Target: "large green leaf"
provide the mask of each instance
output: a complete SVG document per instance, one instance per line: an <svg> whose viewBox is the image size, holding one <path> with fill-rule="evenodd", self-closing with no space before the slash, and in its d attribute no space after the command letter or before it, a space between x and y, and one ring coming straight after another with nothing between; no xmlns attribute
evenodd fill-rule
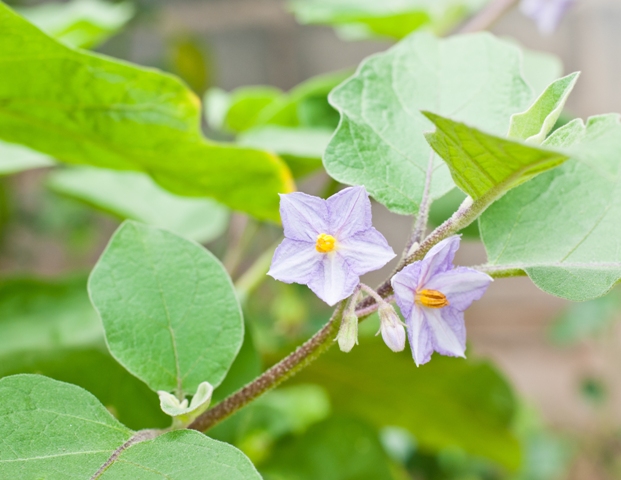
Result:
<svg viewBox="0 0 621 480"><path fill-rule="evenodd" d="M115 3L99 0L73 0L67 3L48 3L32 7L19 8L19 13L51 36L73 47L90 48L97 46L119 30L130 20L134 13L134 6L128 2Z"/></svg>
<svg viewBox="0 0 621 480"><path fill-rule="evenodd" d="M326 151L324 162L329 174L339 181L349 184L363 184L375 199L396 213L409 214L416 212L424 190L425 178L432 152L422 133L432 129L432 124L419 111L425 109L469 124L495 135L504 135L508 129L511 115L526 109L532 97L531 89L522 78L520 50L486 33L440 39L423 33L410 36L385 53L372 57L363 63L356 75L331 93L330 101L341 113L341 123ZM436 157L430 193L437 199L454 187L446 165Z"/></svg>
<svg viewBox="0 0 621 480"><path fill-rule="evenodd" d="M354 39L363 39L376 36L395 38L399 39L422 27L429 27L439 32L447 31L463 18L484 5L487 0L386 0L382 1L372 0L294 0L290 4L299 22L309 24L322 24L335 25L341 29L345 27L344 33L346 37Z"/></svg>
<svg viewBox="0 0 621 480"><path fill-rule="evenodd" d="M569 157L561 153L528 145L489 134L459 122L453 121L428 112L422 112L436 125L436 132L425 135L430 145L446 162L456 185L475 200L485 196L499 197L507 191L543 172L559 165L566 161Z"/></svg>
<svg viewBox="0 0 621 480"><path fill-rule="evenodd" d="M261 480L261 477L247 457L241 452L230 445L212 439L196 431L187 430L167 433L154 439L136 444L125 450L99 478L103 480L154 480L158 479L185 480Z"/></svg>
<svg viewBox="0 0 621 480"><path fill-rule="evenodd" d="M198 245L166 231L127 220L114 235L91 274L88 285L91 299L103 321L108 345L113 356L131 372L144 381L154 390L176 391L178 395L194 394L200 382L208 381L215 387L221 383L240 349L243 338L243 324L241 312L231 280L221 264L213 255Z"/></svg>
<svg viewBox="0 0 621 480"><path fill-rule="evenodd" d="M525 112L518 114L512 115L508 137L519 139L537 145L541 144L552 129L556 123L564 107L566 102L576 83L580 73L573 73L552 83L546 89L529 109Z"/></svg>
<svg viewBox="0 0 621 480"><path fill-rule="evenodd" d="M333 349L295 377L295 381L320 383L330 394L335 412L354 414L366 419L377 426L401 426L413 433L423 448L435 450L455 445L472 454L486 457L511 468L519 466L520 452L518 443L511 432L511 423L514 411L514 398L509 386L489 364L444 357L434 357L433 361L421 368L416 368L409 352L394 354L379 340L364 342L347 354Z"/></svg>
<svg viewBox="0 0 621 480"><path fill-rule="evenodd" d="M48 156L19 145L4 142L0 142L0 175L17 173L21 171L44 167L53 166L54 164L53 160Z"/></svg>
<svg viewBox="0 0 621 480"><path fill-rule="evenodd" d="M394 480L390 470L389 460L379 440L377 431L365 423L352 418L338 417L329 419L312 427L300 437L283 439L272 452L271 456L265 464L259 467L267 480L377 480Z"/></svg>
<svg viewBox="0 0 621 480"><path fill-rule="evenodd" d="M165 229L201 243L210 241L222 234L226 228L229 216L226 208L211 199L204 199L181 197L164 190L152 181L148 175L137 172L123 172L87 167L78 167L69 169L57 170L51 174L48 183L55 191L81 200L125 219L133 219Z"/></svg>
<svg viewBox="0 0 621 480"><path fill-rule="evenodd" d="M489 208L480 219L481 234L487 250L489 264L494 268L512 268L524 270L538 287L554 295L577 301L589 300L604 295L621 277L621 250L618 245L621 234L621 142L621 116L614 114L591 117L586 125L580 120L573 121L557 131L543 144L567 153L572 158L560 167L544 174L512 191Z"/></svg>
<svg viewBox="0 0 621 480"><path fill-rule="evenodd" d="M97 478L114 480L129 479L214 480L260 480L260 476L247 458L234 447L211 439L195 431L180 431L167 433L151 440L127 442L133 437L133 432L122 425L90 394L81 388L37 375L18 375L0 379L0 395L3 401L0 405L0 477L8 479L38 479L55 480ZM110 456L124 445L115 458Z"/></svg>
<svg viewBox="0 0 621 480"><path fill-rule="evenodd" d="M21 373L38 373L63 381L78 385L92 393L121 421L132 428L167 427L171 420L160 411L158 397L142 382L130 374L109 355L105 347L102 327L97 315L89 301L86 289L86 278L79 277L74 279L49 281L33 279L5 279L0 282L0 377Z"/></svg>
<svg viewBox="0 0 621 480"><path fill-rule="evenodd" d="M0 474L0 478L13 479L89 479L115 450L132 436L132 432L116 420L112 416L96 398L81 388L37 375L18 375L0 379Z"/></svg>
<svg viewBox="0 0 621 480"><path fill-rule="evenodd" d="M0 95L0 139L20 143L69 163L80 163L113 169L146 171L165 188L182 195L212 197L232 208L247 212L261 219L278 220L279 193L291 191L293 187L290 172L282 160L272 154L247 148L208 142L200 131L200 103L191 91L175 77L150 69L141 68L86 52L74 50L50 38L0 3Z"/></svg>

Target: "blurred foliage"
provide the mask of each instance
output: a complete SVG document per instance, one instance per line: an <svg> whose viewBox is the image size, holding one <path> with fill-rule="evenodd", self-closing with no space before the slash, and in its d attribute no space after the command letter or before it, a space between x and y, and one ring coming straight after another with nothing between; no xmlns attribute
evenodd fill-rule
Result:
<svg viewBox="0 0 621 480"><path fill-rule="evenodd" d="M180 235L198 242L208 242L221 235L227 229L229 214L227 208L210 199L181 197L171 193L158 186L148 175L137 172L124 172L88 167L75 167L67 169L59 169L52 172L48 180L48 185L56 192L82 201L103 211L111 213L121 219L131 219L169 230Z"/></svg>
<svg viewBox="0 0 621 480"><path fill-rule="evenodd" d="M21 171L44 167L52 166L56 163L48 156L20 145L3 142L0 142L0 175L5 175L17 173Z"/></svg>
<svg viewBox="0 0 621 480"><path fill-rule="evenodd" d="M362 40L375 37L385 37L399 40L412 32L424 27L432 30L439 34L447 33L470 14L475 12L486 4L488 0L386 0L379 2L375 0L294 0L289 3L291 9L300 23L307 24L322 24L335 26L343 38L351 40Z"/></svg>
<svg viewBox="0 0 621 480"><path fill-rule="evenodd" d="M514 396L509 386L496 370L487 363L436 356L425 368L414 369L410 352L394 354L378 339L364 341L347 355L334 348L296 376L294 382L315 382L325 387L329 393L335 411L360 416L378 427L394 425L407 428L416 438L422 448L433 450L457 446L470 453L491 459L511 469L516 469L520 463L520 446L511 431L514 409Z"/></svg>
<svg viewBox="0 0 621 480"><path fill-rule="evenodd" d="M169 45L169 67L170 71L177 75L186 82L193 91L199 95L202 95L212 83L211 73L213 69L211 59L205 47L198 39L191 36L183 36L172 39Z"/></svg>
<svg viewBox="0 0 621 480"><path fill-rule="evenodd" d="M621 289L615 288L608 295L590 301L579 303L573 303L567 306L565 311L561 313L549 327L548 336L553 343L563 346L569 346L582 340L595 337L608 330L613 323L621 318Z"/></svg>
<svg viewBox="0 0 621 480"><path fill-rule="evenodd" d="M116 3L99 0L72 0L68 2L52 2L30 7L19 8L18 12L49 35L58 40L70 46L89 49L98 46L121 29L133 16L135 12L133 4L129 2L120 2Z"/></svg>

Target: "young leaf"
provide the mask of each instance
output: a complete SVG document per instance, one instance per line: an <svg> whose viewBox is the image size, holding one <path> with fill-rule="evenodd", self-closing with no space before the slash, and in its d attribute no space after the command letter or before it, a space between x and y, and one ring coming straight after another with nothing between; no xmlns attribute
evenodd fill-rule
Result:
<svg viewBox="0 0 621 480"><path fill-rule="evenodd" d="M325 153L324 164L330 175L343 183L364 185L374 198L396 213L411 214L416 212L424 189L426 173L432 151L422 134L433 126L418 110L425 109L463 121L496 135L504 135L509 127L510 116L528 107L533 93L521 75L521 55L517 48L484 33L440 40L428 34L421 33L410 36L386 52L372 57L363 63L356 75L333 91L329 100L341 112L341 122ZM438 157L435 161L431 193L433 198L438 198L454 187L446 166Z"/></svg>
<svg viewBox="0 0 621 480"><path fill-rule="evenodd" d="M97 478L101 480L136 479L145 479L145 472L151 474L148 478L178 480L261 480L261 477L247 457L233 446L212 439L198 432L190 430L169 432L154 439L135 444L123 451L119 457Z"/></svg>
<svg viewBox="0 0 621 480"><path fill-rule="evenodd" d="M51 480L62 480L70 478L90 478L115 450L132 436L132 432L117 421L95 397L81 388L37 375L17 375L0 379L0 474L0 478L11 479L26 479L45 478Z"/></svg>
<svg viewBox="0 0 621 480"><path fill-rule="evenodd" d="M143 380L154 390L174 391L181 399L186 394L194 394L200 383L206 380L215 387L221 383L241 347L243 336L243 321L231 280L221 264L213 255L198 245L166 231L133 222L127 220L115 233L90 276L89 289L92 302L102 318L109 348L114 357L132 373Z"/></svg>
<svg viewBox="0 0 621 480"><path fill-rule="evenodd" d="M423 368L415 369L410 352L394 354L380 341L376 339L345 355L334 348L296 376L294 382L315 382L325 387L330 392L334 413L354 414L378 427L399 426L409 429L423 448L436 450L451 447L458 447L471 454L485 457L513 469L520 464L520 447L511 430L512 419L515 407L515 400L508 384L489 364L445 357L436 358Z"/></svg>
<svg viewBox="0 0 621 480"><path fill-rule="evenodd" d="M511 121L508 137L526 141L528 143L539 145L544 141L548 133L552 130L562 111L566 102L578 79L580 73L573 73L552 83L526 112L513 115Z"/></svg>
<svg viewBox="0 0 621 480"><path fill-rule="evenodd" d="M422 113L436 125L436 132L425 135L430 145L446 162L456 185L475 200L488 195L497 198L509 190L543 172L561 164L569 158L562 153L535 147L489 134L455 121L427 112Z"/></svg>
<svg viewBox="0 0 621 480"><path fill-rule="evenodd" d="M227 227L229 215L225 207L212 200L177 196L165 190L154 183L148 175L137 172L124 172L88 167L78 167L51 172L47 185L57 192L84 201L101 209L112 213L124 219L132 219L173 231L178 234L201 243L210 241L221 235Z"/></svg>
<svg viewBox="0 0 621 480"><path fill-rule="evenodd" d="M134 14L134 5L128 2L114 3L98 0L73 0L67 3L49 3L31 7L20 8L18 12L27 19L54 38L70 46L84 48L92 48L100 44L123 27L131 18Z"/></svg>
<svg viewBox="0 0 621 480"><path fill-rule="evenodd" d="M560 167L544 174L512 191L489 208L480 219L481 234L486 247L490 266L501 269L512 268L524 270L539 288L552 294L575 301L583 301L605 295L621 277L621 250L617 247L621 236L621 166L619 159L621 148L621 116L614 114L591 117L586 125L580 120L572 121L549 137L543 145L566 152L572 159Z"/></svg>
<svg viewBox="0 0 621 480"><path fill-rule="evenodd" d="M278 220L278 193L291 191L294 187L289 170L281 159L269 153L241 147L211 143L204 138L200 129L200 103L191 91L175 77L150 69L141 68L93 54L72 49L52 39L14 13L4 4L0 3L0 89L0 139L20 143L66 162L124 170L146 171L160 184L175 193L190 196L209 196L232 208L244 211L261 219Z"/></svg>

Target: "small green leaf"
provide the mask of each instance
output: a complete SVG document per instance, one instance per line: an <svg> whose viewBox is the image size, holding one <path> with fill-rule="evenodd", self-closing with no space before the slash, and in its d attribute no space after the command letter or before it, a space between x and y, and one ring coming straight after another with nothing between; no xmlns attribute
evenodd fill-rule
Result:
<svg viewBox="0 0 621 480"><path fill-rule="evenodd" d="M261 477L247 457L233 446L212 439L196 431L185 430L166 433L154 439L138 443L126 449L98 478L102 480L130 480L134 479L153 480L164 478L171 480L261 480Z"/></svg>
<svg viewBox="0 0 621 480"><path fill-rule="evenodd" d="M580 74L574 73L552 83L526 112L513 115L511 119L511 124L509 130L508 137L518 139L536 145L540 145L545 139L556 123L564 107L566 102L576 83Z"/></svg>
<svg viewBox="0 0 621 480"><path fill-rule="evenodd" d="M89 289L92 302L103 320L108 345L113 356L132 373L143 380L154 390L174 391L179 397L194 394L201 382L208 381L215 387L222 382L241 346L243 338L243 321L231 280L221 264L213 255L198 245L168 232L127 220L116 232L90 276Z"/></svg>
<svg viewBox="0 0 621 480"><path fill-rule="evenodd" d="M259 86L255 87L242 87L230 93L230 105L224 119L224 127L228 130L235 132L241 132L247 130L255 125L264 109L278 100L284 93L277 88L265 86Z"/></svg>
<svg viewBox="0 0 621 480"><path fill-rule="evenodd" d="M47 183L54 191L80 200L125 219L132 219L165 229L201 243L210 241L221 235L227 227L229 215L227 209L213 200L183 197L172 194L155 184L152 179L145 174L137 172L124 172L88 167L78 167L53 171Z"/></svg>
<svg viewBox="0 0 621 480"><path fill-rule="evenodd" d="M184 428L191 424L194 420L207 410L211 402L213 391L213 386L208 382L202 382L190 401L186 398L180 401L176 396L168 392L162 391L157 391L160 401L160 406L163 412L174 418L173 428Z"/></svg>
<svg viewBox="0 0 621 480"><path fill-rule="evenodd" d="M558 130L545 141L544 146L558 149L572 157L564 165L542 175L512 191L489 208L480 219L481 235L487 250L490 267L502 269L513 268L524 270L539 288L552 294L575 301L583 301L603 296L621 277L621 251L618 247L618 240L621 236L621 164L619 160L621 149L621 116L613 114L591 117L585 125L581 120L575 120Z"/></svg>
<svg viewBox="0 0 621 480"><path fill-rule="evenodd" d="M452 37L440 40L426 33L417 33L405 39L386 52L365 60L354 76L333 91L329 101L341 112L341 122L325 153L324 164L329 174L338 181L353 185L364 185L374 198L396 213L411 214L417 211L425 185L425 179L432 152L423 135L433 125L419 112L426 109L465 122L495 135L505 135L511 115L527 108L533 95L521 74L521 53L517 48L486 33ZM439 198L454 187L447 166L436 157L431 187L432 198Z"/></svg>
<svg viewBox="0 0 621 480"><path fill-rule="evenodd" d="M509 190L541 173L565 162L569 157L561 153L531 146L518 142L495 136L429 112L422 112L437 128L436 132L425 135L430 145L446 162L456 185L475 200L490 195L496 198Z"/></svg>
<svg viewBox="0 0 621 480"><path fill-rule="evenodd" d="M3 142L0 142L0 175L4 175L16 173L27 170L38 168L53 166L54 162L50 157L20 145Z"/></svg>
<svg viewBox="0 0 621 480"><path fill-rule="evenodd" d="M106 168L147 172L163 187L179 195L211 197L232 208L246 212L260 219L278 221L279 193L286 193L294 189L290 171L281 159L266 152L230 145L212 143L206 140L200 129L200 101L181 81L170 75L70 48L52 39L14 13L4 4L0 3L0 89L0 139L22 144L68 163L85 164Z"/></svg>
<svg viewBox="0 0 621 480"><path fill-rule="evenodd" d="M329 392L335 413L353 414L367 420L377 427L398 426L409 429L423 448L436 450L448 447L458 447L471 454L485 457L513 469L520 464L520 448L510 429L515 406L513 394L505 380L488 363L434 356L433 361L421 368L416 368L409 352L394 354L379 339L367 340L363 338L360 346L346 355L334 348L296 376L294 382L315 382L325 387Z"/></svg>
<svg viewBox="0 0 621 480"><path fill-rule="evenodd" d="M92 48L102 43L108 38L121 29L134 15L135 8L130 2L111 3L99 0L73 0L67 3L48 3L31 7L20 8L17 12L52 37L72 47Z"/></svg>
<svg viewBox="0 0 621 480"><path fill-rule="evenodd" d="M64 480L70 478L83 479L90 478L115 450L132 436L132 432L116 420L93 395L78 387L37 375L16 375L0 379L0 477L7 479L35 479Z"/></svg>
<svg viewBox="0 0 621 480"><path fill-rule="evenodd" d="M322 168L322 157L332 135L332 130L315 128L293 127L285 127L269 125L248 130L238 137L238 143L242 145L272 151L278 154L286 161L295 177L300 177Z"/></svg>
<svg viewBox="0 0 621 480"><path fill-rule="evenodd" d="M389 460L380 442L377 431L365 423L353 418L335 417L313 426L304 434L298 437L284 439L274 448L270 457L260 468L267 478L275 478L305 480L393 480L389 465Z"/></svg>

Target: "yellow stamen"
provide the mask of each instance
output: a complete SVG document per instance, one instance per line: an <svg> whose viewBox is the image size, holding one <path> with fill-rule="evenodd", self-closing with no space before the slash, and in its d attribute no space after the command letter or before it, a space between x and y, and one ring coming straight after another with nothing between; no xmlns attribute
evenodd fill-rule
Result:
<svg viewBox="0 0 621 480"><path fill-rule="evenodd" d="M449 303L445 295L439 291L426 289L416 293L415 298L416 303L425 307L430 308L442 308L449 305Z"/></svg>
<svg viewBox="0 0 621 480"><path fill-rule="evenodd" d="M321 253L328 253L332 251L336 248L336 238L328 234L323 233L318 236L316 242L316 250Z"/></svg>

